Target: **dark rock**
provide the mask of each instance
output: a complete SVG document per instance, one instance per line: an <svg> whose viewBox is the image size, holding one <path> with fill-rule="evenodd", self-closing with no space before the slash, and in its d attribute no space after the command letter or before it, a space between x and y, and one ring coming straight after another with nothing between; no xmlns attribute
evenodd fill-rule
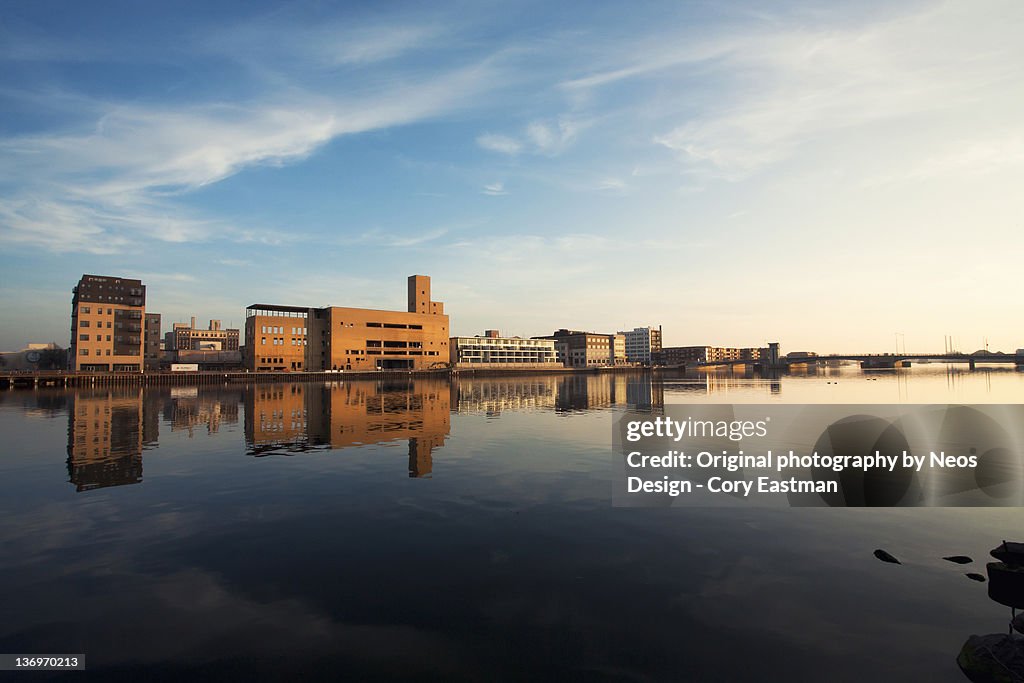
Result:
<svg viewBox="0 0 1024 683"><path fill-rule="evenodd" d="M955 556L951 556L943 557L944 560L958 564L968 564L973 562L972 558L967 556L957 555Z"/></svg>
<svg viewBox="0 0 1024 683"><path fill-rule="evenodd" d="M874 552L874 556L880 560L884 562L898 564L902 563L892 555L886 551L882 549L876 549Z"/></svg>
<svg viewBox="0 0 1024 683"><path fill-rule="evenodd" d="M971 572L972 573L966 573L965 576L972 580L979 582L984 582L987 580L985 576L980 574Z"/></svg>
<svg viewBox="0 0 1024 683"><path fill-rule="evenodd" d="M985 636L972 635L964 644L957 658L957 663L968 679L976 683L1010 683L1024 679L1024 641L1005 634L990 634Z"/></svg>

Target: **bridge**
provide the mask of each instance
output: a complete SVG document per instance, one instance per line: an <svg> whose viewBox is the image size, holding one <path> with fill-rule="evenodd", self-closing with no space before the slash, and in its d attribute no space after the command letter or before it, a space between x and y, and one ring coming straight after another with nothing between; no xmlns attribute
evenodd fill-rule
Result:
<svg viewBox="0 0 1024 683"><path fill-rule="evenodd" d="M901 367L908 367L912 361L920 362L967 363L972 370L978 364L1013 364L1024 367L1024 355L999 353L972 354L958 353L905 353L891 354L826 354L813 356L781 357L776 367L787 367L791 365L814 364L832 361L856 361L861 363L861 367L867 369L879 369ZM693 364L698 367L745 365L765 365L767 360L745 359L733 359L729 360L711 361Z"/></svg>

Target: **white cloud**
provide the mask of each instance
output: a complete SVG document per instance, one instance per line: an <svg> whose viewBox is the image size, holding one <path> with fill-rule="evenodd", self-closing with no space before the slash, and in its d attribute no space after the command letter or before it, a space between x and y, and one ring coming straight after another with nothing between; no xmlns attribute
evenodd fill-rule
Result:
<svg viewBox="0 0 1024 683"><path fill-rule="evenodd" d="M548 156L554 156L562 152L572 143L583 126L580 122L566 117L550 120L534 120L527 125L520 136L516 137L508 135L488 133L480 135L477 139L478 145L485 149L509 155L516 155L522 152Z"/></svg>
<svg viewBox="0 0 1024 683"><path fill-rule="evenodd" d="M75 130L0 139L0 179L20 188L0 204L0 241L36 246L60 252L110 253L122 250L142 236L168 242L191 242L218 239L269 242L281 239L271 230L244 229L194 216L176 201L177 196L221 181L255 165L278 166L302 160L336 137L404 125L472 104L475 94L489 86L488 66L466 66L411 85L401 85L359 97L348 93L313 93L291 88L287 94L271 91L247 103L180 106L94 103L85 112L102 111L101 115Z"/></svg>
<svg viewBox="0 0 1024 683"><path fill-rule="evenodd" d="M499 196L509 194L504 188L503 182L496 182L485 185L482 191L483 194L491 196Z"/></svg>
<svg viewBox="0 0 1024 683"><path fill-rule="evenodd" d="M508 155L516 155L522 150L523 144L515 139L507 136L487 133L477 137L477 144L484 149Z"/></svg>
<svg viewBox="0 0 1024 683"><path fill-rule="evenodd" d="M799 154L804 146L826 147L870 126L897 125L913 132L915 119L933 127L941 122L960 127L978 114L978 103L1012 105L1024 62L1024 48L1016 36L1012 21L992 22L1000 12L1020 16L1019 5L996 1L983 8L948 2L916 13L852 29L787 30L746 36L743 49L707 53L719 58L713 74L722 74L722 93L717 104L709 104L667 132L654 137L654 141L674 151L685 164L728 179L737 179Z"/></svg>
<svg viewBox="0 0 1024 683"><path fill-rule="evenodd" d="M617 178L604 178L596 184L596 189L601 191L622 192L626 190L628 186L625 182Z"/></svg>

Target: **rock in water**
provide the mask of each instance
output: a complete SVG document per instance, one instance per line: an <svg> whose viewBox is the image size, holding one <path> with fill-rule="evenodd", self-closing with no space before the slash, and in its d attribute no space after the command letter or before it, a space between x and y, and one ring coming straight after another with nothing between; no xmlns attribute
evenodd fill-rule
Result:
<svg viewBox="0 0 1024 683"><path fill-rule="evenodd" d="M983 636L971 635L962 648L956 661L968 679L976 683L1008 683L1024 679L1024 641L1005 634L991 634Z"/></svg>
<svg viewBox="0 0 1024 683"><path fill-rule="evenodd" d="M902 563L892 555L886 551L882 549L876 549L874 552L874 556L880 560L884 562L898 564Z"/></svg>
<svg viewBox="0 0 1024 683"><path fill-rule="evenodd" d="M985 576L977 573L966 573L965 576L972 580L979 582L984 582L987 580Z"/></svg>
<svg viewBox="0 0 1024 683"><path fill-rule="evenodd" d="M953 556L943 557L944 560L958 564L968 564L973 562L972 558L967 556L957 555Z"/></svg>

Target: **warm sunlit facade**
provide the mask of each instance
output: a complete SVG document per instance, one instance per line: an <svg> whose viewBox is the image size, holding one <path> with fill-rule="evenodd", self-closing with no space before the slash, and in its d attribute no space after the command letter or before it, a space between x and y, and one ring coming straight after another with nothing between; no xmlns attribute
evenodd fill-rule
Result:
<svg viewBox="0 0 1024 683"><path fill-rule="evenodd" d="M83 275L73 292L71 319L71 346L69 360L70 369L75 371L120 372L139 372L143 370L145 353L146 288L140 280L110 276Z"/></svg>
<svg viewBox="0 0 1024 683"><path fill-rule="evenodd" d="M248 307L245 330L245 365L251 371L299 371L408 369L413 370L446 367L449 361L449 318L444 313L443 303L430 300L430 277L415 274L408 279L408 311L393 311L346 307L313 308L259 304Z"/></svg>

